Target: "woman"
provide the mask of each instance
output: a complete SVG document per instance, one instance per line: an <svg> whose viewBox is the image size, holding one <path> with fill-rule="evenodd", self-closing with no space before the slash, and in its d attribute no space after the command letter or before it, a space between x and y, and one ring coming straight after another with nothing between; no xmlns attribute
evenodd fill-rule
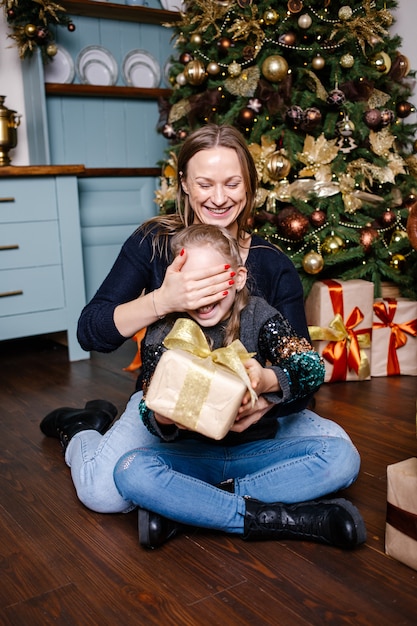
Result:
<svg viewBox="0 0 417 626"><path fill-rule="evenodd" d="M249 287L252 294L261 296L285 316L299 335L308 338L301 283L292 262L274 246L247 232L248 221L253 211L257 186L257 173L244 139L234 127L207 125L197 130L186 139L178 157L179 185L177 199L177 214L170 216L159 216L141 226L125 243L113 267L94 297L81 313L78 329L79 342L84 349L111 352L136 333L170 312L192 310L211 304L225 297L233 277L227 265L215 266L209 271L181 271L187 256L186 252L172 260L169 256L169 241L172 234L193 223L213 224L225 227L238 241L241 254L249 275ZM65 450L65 455L79 499L88 507L98 512L120 512L130 510L135 506L120 495L114 483L113 470L119 458L128 451L158 441L143 425L138 424L137 409L141 396L142 379L139 375L136 389L122 415L109 429L112 418L112 409L57 409L44 418L40 426L43 434L60 438ZM289 410L283 407L277 437L295 436L302 438L319 433L323 436L347 436L339 426L305 410L307 398L294 403ZM255 407L241 406L239 418L233 428L237 433L245 430L258 421L270 407L265 398L260 397Z"/></svg>
<svg viewBox="0 0 417 626"><path fill-rule="evenodd" d="M156 548L174 535L180 524L203 527L242 535L244 539L293 538L293 529L287 521L293 511L314 505L299 502L300 497L317 498L350 485L356 477L359 466L359 455L351 442L342 437L310 437L304 441L304 449L292 438L281 440L275 438L279 424L279 408L314 392L324 380L324 364L305 338L298 336L286 319L263 299L248 295L246 284L247 271L242 264L236 240L224 229L200 223L183 230L172 238L172 249L175 255L185 248L188 256L182 271L197 270L223 264L229 265L234 273L234 284L229 286L228 295L212 305L168 316L150 326L142 343L144 394L139 406L139 412L148 429L165 443L154 443L126 453L117 464L114 473L116 485L123 497L139 505L139 542L147 548ZM249 386L272 403L272 408L256 423L241 433L229 432L217 442L196 432L196 419L205 404L195 407L199 390L204 386L200 371L196 390L191 382L196 374L190 367L187 371L184 384L188 392L181 387L170 408L167 404L166 387L177 384L172 374L174 360L167 366L161 360L156 387L164 393L155 392L151 403L152 378L164 352L168 335L183 346L194 346L197 323L213 350L229 346L238 338L252 357L244 362ZM365 540L366 534L362 519L356 508L345 500L333 499L325 510L324 502L318 505L329 526L325 530L317 524L298 528L295 537L352 548ZM216 391L213 379L210 384L210 408L206 418L216 421ZM342 483L335 468L336 462L339 467L346 466ZM162 415L151 410L149 404L165 411ZM169 418L171 410L182 427ZM230 493L223 492L226 484Z"/></svg>

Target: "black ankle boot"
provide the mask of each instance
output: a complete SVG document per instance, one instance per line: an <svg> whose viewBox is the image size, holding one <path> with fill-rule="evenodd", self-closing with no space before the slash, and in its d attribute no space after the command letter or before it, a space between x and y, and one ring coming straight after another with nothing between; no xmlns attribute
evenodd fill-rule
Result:
<svg viewBox="0 0 417 626"><path fill-rule="evenodd" d="M348 501L344 499L322 500L291 504L274 503L267 504L246 497L246 508L243 540L276 539L294 539L312 541L347 549L351 549L366 541L366 530L364 522L358 510Z"/></svg>
<svg viewBox="0 0 417 626"><path fill-rule="evenodd" d="M94 400L86 403L85 408L81 409L65 407L58 408L44 417L40 425L40 428L43 434L50 437L54 437L59 439L64 450L65 450L69 442L74 435L84 430L95 430L104 434L117 415L117 408L111 403L104 400Z"/></svg>
<svg viewBox="0 0 417 626"><path fill-rule="evenodd" d="M138 522L139 544L147 548L154 549L161 546L181 532L186 527L181 524L155 513L139 507L138 516Z"/></svg>

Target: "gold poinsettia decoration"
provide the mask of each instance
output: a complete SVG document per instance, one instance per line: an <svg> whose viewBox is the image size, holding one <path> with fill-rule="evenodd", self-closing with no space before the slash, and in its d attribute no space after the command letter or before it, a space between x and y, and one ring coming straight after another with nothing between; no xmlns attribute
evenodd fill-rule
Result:
<svg viewBox="0 0 417 626"><path fill-rule="evenodd" d="M263 181L267 183L272 181L268 174L266 167L267 158L276 150L276 145L275 140L268 136L261 135L261 145L254 143L250 144L248 148L254 160L259 182Z"/></svg>
<svg viewBox="0 0 417 626"><path fill-rule="evenodd" d="M211 26L215 29L215 33L214 38L218 39L221 35L221 28L217 22L221 20L225 15L235 4L233 0L230 2L219 2L215 0L195 0L187 8L187 12L180 12L181 19L174 24L170 23L162 24L167 27L172 29L174 25L177 32L181 32L183 29L187 30L190 26L194 26L193 31L203 33Z"/></svg>
<svg viewBox="0 0 417 626"><path fill-rule="evenodd" d="M388 167L390 168L394 176L406 173L405 166L405 162L399 154L395 150L395 144L396 138L390 131L387 127L378 132L370 131L369 138L371 149L377 155L386 158Z"/></svg>
<svg viewBox="0 0 417 626"><path fill-rule="evenodd" d="M298 160L307 166L298 172L300 177L313 177L321 181L331 181L332 175L330 164L336 157L339 151L337 144L337 139L327 140L323 133L315 140L312 135L307 135L304 142L303 151L297 154Z"/></svg>
<svg viewBox="0 0 417 626"><path fill-rule="evenodd" d="M251 12L251 16L244 15L234 20L233 25L227 30L232 36L232 40L249 40L253 42L254 50L254 57L256 57L262 46L265 35L258 17L258 9L256 5L250 6Z"/></svg>
<svg viewBox="0 0 417 626"><path fill-rule="evenodd" d="M374 3L369 0L363 0L363 9L365 15L356 16L353 11L350 19L342 20L336 24L330 38L331 39L339 35L338 41L343 41L353 39L358 42L364 55L366 43L373 47L375 42L382 42L384 37L388 36L387 26L389 21L388 17L389 13L386 9L381 11L374 10Z"/></svg>

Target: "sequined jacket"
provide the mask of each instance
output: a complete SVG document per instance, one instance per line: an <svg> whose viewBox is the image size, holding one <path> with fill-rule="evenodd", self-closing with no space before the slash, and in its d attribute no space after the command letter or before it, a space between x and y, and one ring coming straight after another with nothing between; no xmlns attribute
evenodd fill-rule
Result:
<svg viewBox="0 0 417 626"><path fill-rule="evenodd" d="M274 405L260 421L241 433L229 432L219 444L234 445L255 440L270 438L275 435L280 415L291 413L291 406L294 405L294 413L300 399L308 397L320 386L324 379L324 366L321 358L308 341L297 333L283 315L261 298L253 296L241 314L241 322L240 339L248 352L256 352L255 358L265 367L270 367L274 372L279 382L280 392L263 394ZM173 427L161 428L146 405L146 389L161 355L166 350L161 342L171 329L177 317L184 317L184 313L176 316L170 316L156 323L149 328L142 344L144 398L140 404L140 415L150 431L167 441L180 438L202 438L199 434ZM202 329L212 345L212 350L223 346L224 326L219 323L216 327Z"/></svg>

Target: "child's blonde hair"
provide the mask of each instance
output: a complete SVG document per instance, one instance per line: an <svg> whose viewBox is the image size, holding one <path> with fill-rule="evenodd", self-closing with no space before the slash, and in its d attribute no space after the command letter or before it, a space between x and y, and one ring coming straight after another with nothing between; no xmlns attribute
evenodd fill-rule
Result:
<svg viewBox="0 0 417 626"><path fill-rule="evenodd" d="M202 224L195 224L181 230L172 237L171 244L171 250L174 256L177 256L183 248L200 247L207 245L211 246L223 256L226 262L230 264L232 270L236 271L240 267L244 266L239 250L237 242L234 238L225 228L212 225ZM235 299L231 310L231 314L225 329L225 337L222 345L228 345L239 337L240 325L240 314L243 308L247 305L249 298L249 292L246 285L240 290L236 292Z"/></svg>

